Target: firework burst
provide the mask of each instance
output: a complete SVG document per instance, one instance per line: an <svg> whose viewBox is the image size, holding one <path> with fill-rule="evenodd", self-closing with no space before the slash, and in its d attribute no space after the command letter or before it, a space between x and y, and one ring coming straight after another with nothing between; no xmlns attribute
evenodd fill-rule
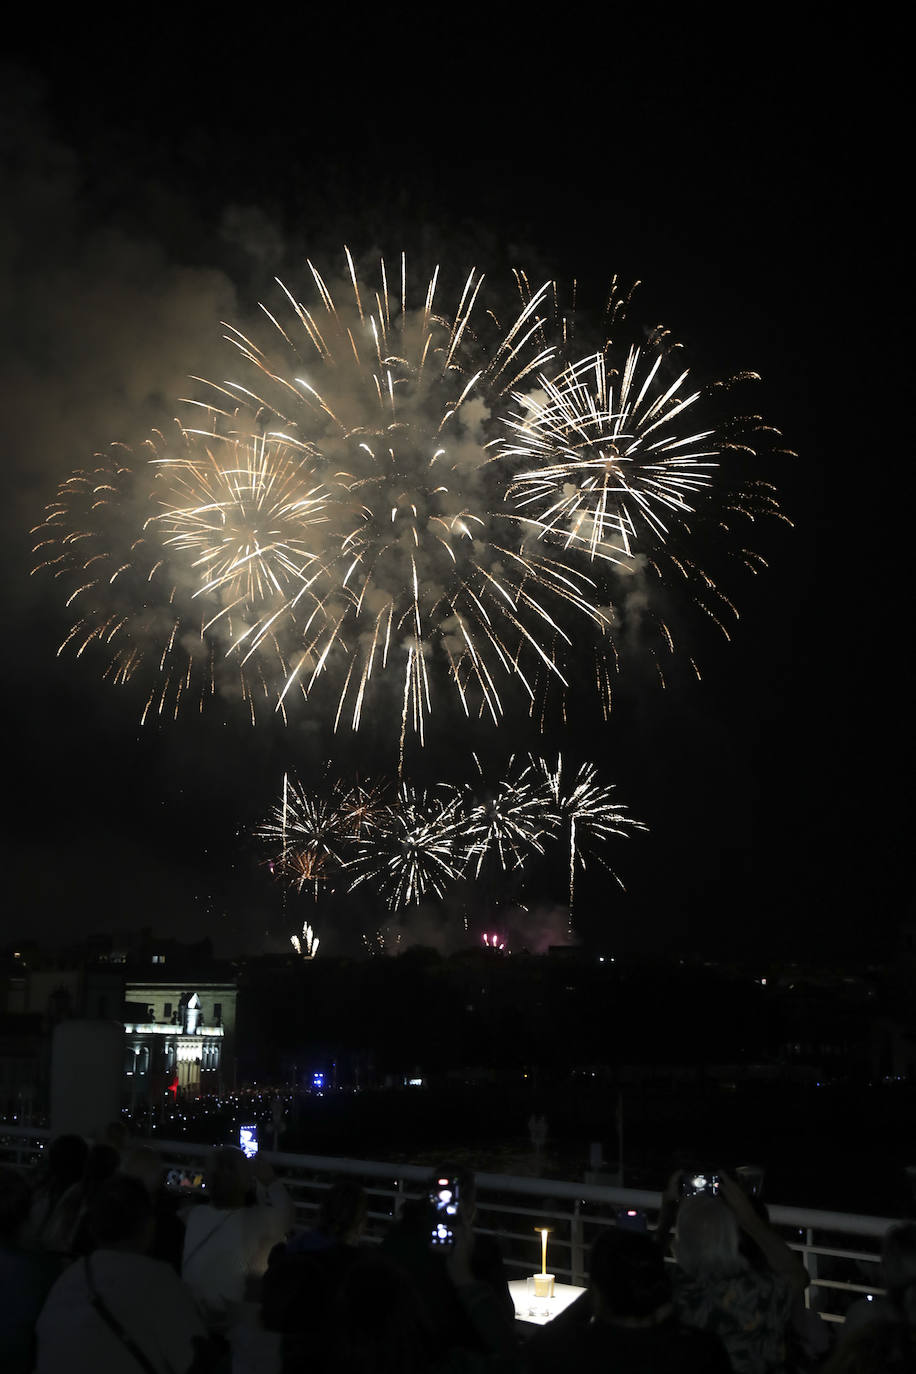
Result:
<svg viewBox="0 0 916 1374"><path fill-rule="evenodd" d="M616 344L625 304L612 295L609 338L599 351L572 362L569 322L551 283L532 291L520 274L521 301L500 327L475 268L452 295L439 282L439 269L414 296L403 257L392 275L382 260L376 286L365 284L347 251L344 284L332 288L310 263L311 304L284 287L260 330L226 327L238 373L188 401L196 420L135 459L121 450L64 483L39 530L39 562L61 580L77 618L64 643L78 653L102 650L105 673L119 682L148 678L144 719L220 693L243 696L251 714L287 710L297 699L330 723L359 728L370 698L388 692L402 760L408 731L422 743L443 683L465 713L499 719L518 692L533 714L543 711L552 683L563 697L584 643L594 651L599 697L609 707L611 673L634 580L648 568L669 585L680 581L722 628L730 600L698 562L709 529L756 570L759 560L734 537L733 520L777 513L771 489L726 478L725 459L754 450L737 435L766 429L754 416L727 423L706 416L714 389L690 386L685 369L671 369L672 345L659 329L639 348ZM664 642L673 649L672 633L658 620Z"/></svg>
<svg viewBox="0 0 916 1374"><path fill-rule="evenodd" d="M333 784L327 796L308 791L297 781L285 774L281 800L258 829L259 837L273 850L270 862L273 871L300 892L309 886L316 900L321 887L332 883L344 865L354 844L366 843L383 829L389 814L385 801L385 789L379 786L358 784L348 788L338 781Z"/></svg>
<svg viewBox="0 0 916 1374"><path fill-rule="evenodd" d="M563 757L558 756L555 768L542 758L531 759L530 769L543 785L550 799L550 810L557 823L568 834L569 878L569 926L572 927L576 867L586 868L585 854L612 837L623 837L633 830L647 830L645 825L627 815L627 808L615 800L615 787L600 781L596 767L591 763L582 764L571 781L565 781ZM620 879L598 854L599 861L622 887Z"/></svg>
<svg viewBox="0 0 916 1374"><path fill-rule="evenodd" d="M368 882L392 911L426 900L442 900L453 885L465 879L477 880L488 857L505 873L521 870L562 835L569 851L570 920L576 869L585 867L585 853L594 854L607 867L597 851L613 838L647 828L615 800L614 787L601 782L594 764L583 764L568 780L562 757L553 765L530 754L524 759L511 759L502 778L491 785L481 776L475 786L440 785L423 792L403 782L395 789L365 784L350 788L337 781L325 797L309 794L297 783L285 777L282 799L256 833L271 848L270 870L300 891L309 881L317 897L319 885L340 878L351 891Z"/></svg>
<svg viewBox="0 0 916 1374"><path fill-rule="evenodd" d="M493 858L504 872L522 868L532 854L543 854L545 842L550 836L555 823L542 780L534 774L531 763L518 765L514 755L508 765L505 775L480 798L473 785L455 789L453 795L462 815L462 834L467 850L467 862L475 878L479 878L487 858ZM482 781L484 772L475 758Z"/></svg>

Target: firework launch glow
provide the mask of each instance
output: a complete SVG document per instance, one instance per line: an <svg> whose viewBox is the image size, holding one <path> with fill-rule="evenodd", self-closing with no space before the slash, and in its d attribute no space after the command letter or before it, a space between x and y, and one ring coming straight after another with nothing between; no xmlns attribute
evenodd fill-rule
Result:
<svg viewBox="0 0 916 1374"><path fill-rule="evenodd" d="M392 274L383 260L369 285L345 249L345 272L333 289L309 262L310 304L281 284L260 330L225 327L235 361L234 375L218 383L202 381L174 435L155 435L137 456L117 447L63 483L37 531L37 563L60 581L75 619L61 648L100 656L104 676L145 683L143 719L172 715L218 696L244 699L252 719L305 702L330 724L358 729L373 693L384 693L402 764L407 731L424 743L432 710L444 692L465 714L499 721L517 695L539 719L549 696L561 699L586 652L602 709L607 710L618 652L636 601L663 653L674 652L673 632L636 585L680 589L724 630L737 613L707 562L741 561L756 572L763 560L746 547L742 527L779 513L772 487L741 475L759 435L776 434L756 417L723 413L728 387L693 384L665 330L655 330L638 346L625 339L625 303L613 289L600 345L577 355L572 316L552 282L533 290L519 272L517 305L506 315L475 268L454 291L441 284L439 267L420 290L411 285L403 255ZM430 839L398 899L409 900L448 875L449 864ZM532 839L518 808L513 823L490 817L490 840L508 859ZM411 793L400 808L410 833L447 824Z"/></svg>
<svg viewBox="0 0 916 1374"><path fill-rule="evenodd" d="M505 872L523 869L534 855L542 855L547 845L560 841L569 849L570 919L575 871L585 865L587 851L612 873L599 851L608 840L648 828L614 799L615 787L601 782L594 764L583 764L566 782L562 757L554 765L539 756L512 757L502 778L490 785L481 776L476 785L441 784L422 792L403 782L396 787L333 783L326 798L314 795L286 776L282 797L256 833L270 850L269 867L278 878L300 890L308 884L317 898L321 887L340 879L351 891L368 881L392 911L426 899L442 899L452 885L464 879L478 879L487 861Z"/></svg>
<svg viewBox="0 0 916 1374"><path fill-rule="evenodd" d="M301 937L295 934L290 937L290 941L296 953L307 959L314 959L318 954L320 942L309 922L303 922Z"/></svg>

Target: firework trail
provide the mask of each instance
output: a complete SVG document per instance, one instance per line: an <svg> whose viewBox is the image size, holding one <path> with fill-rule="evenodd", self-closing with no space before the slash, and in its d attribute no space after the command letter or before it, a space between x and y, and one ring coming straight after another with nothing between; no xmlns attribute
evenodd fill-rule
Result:
<svg viewBox="0 0 916 1374"><path fill-rule="evenodd" d="M713 542L755 569L761 564L732 526L778 512L771 488L733 478L730 467L753 450L748 437L769 432L758 418L719 416L722 388L699 388L670 363L675 348L660 329L638 348L616 343L626 303L611 293L610 336L599 350L575 360L569 319L551 282L534 291L519 273L520 302L501 327L475 268L445 306L438 270L414 297L403 256L393 277L382 260L376 286L362 282L347 251L343 290L333 289L311 263L312 304L284 287L260 334L226 326L239 374L203 388L188 404L196 419L134 459L121 449L63 483L38 532L39 565L61 580L76 618L64 644L79 653L102 650L105 674L120 682L144 678L149 685L143 719L221 694L242 696L253 718L306 701L324 720L358 729L373 693L391 692L401 766L408 732L423 743L443 682L464 713L498 722L517 693L541 717L553 684L562 698L585 644L594 652L596 686L605 710L632 581L647 572L670 586L678 584L724 629L735 608L699 561ZM661 642L674 649L670 628L659 618Z"/></svg>

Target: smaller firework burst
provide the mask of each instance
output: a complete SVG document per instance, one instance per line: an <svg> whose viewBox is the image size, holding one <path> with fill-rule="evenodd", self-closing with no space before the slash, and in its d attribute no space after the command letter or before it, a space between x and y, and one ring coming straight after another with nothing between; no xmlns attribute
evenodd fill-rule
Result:
<svg viewBox="0 0 916 1374"><path fill-rule="evenodd" d="M352 871L351 891L370 879L393 910L428 897L443 898L446 888L462 876L467 862L467 847L460 814L454 802L438 796L416 791L407 784L401 784L396 805L389 808L387 823L369 839L359 840L356 855L348 866Z"/></svg>
<svg viewBox="0 0 916 1374"><path fill-rule="evenodd" d="M551 766L542 758L532 759L530 767L546 788L550 798L553 814L568 836L569 874L569 919L571 928L576 868L585 868L585 852L590 849L594 854L596 842L604 842L613 837L623 837L633 830L647 830L647 825L627 815L627 808L614 799L615 787L599 780L597 769L593 763L582 764L570 783L565 780L562 756L558 755L556 766ZM600 856L596 855L599 861L622 887L619 877Z"/></svg>
<svg viewBox="0 0 916 1374"><path fill-rule="evenodd" d="M315 896L338 875L352 891L368 883L392 911L429 899L442 900L457 881L480 879L488 859L497 872L512 873L523 870L532 857L544 855L547 845L562 837L568 848L570 918L571 922L576 870L584 867L589 853L613 873L598 851L609 840L647 827L629 816L624 806L615 800L614 788L600 781L595 764L584 764L568 776L561 756L554 764L532 755L511 759L497 783L488 785L478 763L478 783L459 786L443 783L425 792L403 783L395 790L370 781L348 786L338 779L323 796L310 794L301 784L284 777L283 798L257 832L271 847L270 870L299 891L310 885Z"/></svg>
<svg viewBox="0 0 916 1374"><path fill-rule="evenodd" d="M529 764L519 766L514 755L510 760L505 775L493 786L487 787L483 781L483 771L475 757L480 777L477 790L471 785L455 790L454 797L463 815L462 829L474 878L479 877L488 858L494 858L504 873L521 868L532 854L543 854L545 843L556 824L546 805L547 798L543 784L534 774ZM477 795L482 782L484 796Z"/></svg>
<svg viewBox="0 0 916 1374"><path fill-rule="evenodd" d="M273 846L275 851L270 861L270 867L299 891L309 887L316 898L322 885L327 883L341 870L347 850L355 836L368 827L369 795L359 788L346 789L338 782L334 784L328 797L309 792L298 782L285 775L281 802L275 807L259 829L259 836Z"/></svg>

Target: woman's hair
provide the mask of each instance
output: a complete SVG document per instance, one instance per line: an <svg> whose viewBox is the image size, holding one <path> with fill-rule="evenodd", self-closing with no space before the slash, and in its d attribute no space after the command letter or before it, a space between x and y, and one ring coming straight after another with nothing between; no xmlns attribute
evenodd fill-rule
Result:
<svg viewBox="0 0 916 1374"><path fill-rule="evenodd" d="M613 1319L647 1319L672 1300L672 1291L664 1260L658 1247L648 1235L617 1229L608 1229L598 1237L591 1252L590 1277L600 1315Z"/></svg>
<svg viewBox="0 0 916 1374"><path fill-rule="evenodd" d="M235 1209L246 1205L252 1192L252 1183L247 1159L241 1150L233 1146L224 1146L214 1150L210 1156L207 1174L207 1193L213 1206L226 1209Z"/></svg>
<svg viewBox="0 0 916 1374"><path fill-rule="evenodd" d="M746 1266L739 1249L739 1230L737 1220L731 1209L720 1199L706 1195L698 1195L684 1199L678 1211L675 1253L678 1266L691 1277L725 1277L735 1274Z"/></svg>
<svg viewBox="0 0 916 1374"><path fill-rule="evenodd" d="M362 1184L354 1178L343 1176L336 1179L325 1194L320 1205L317 1224L318 1230L329 1237L342 1241L358 1232L365 1220L368 1208L368 1195Z"/></svg>

